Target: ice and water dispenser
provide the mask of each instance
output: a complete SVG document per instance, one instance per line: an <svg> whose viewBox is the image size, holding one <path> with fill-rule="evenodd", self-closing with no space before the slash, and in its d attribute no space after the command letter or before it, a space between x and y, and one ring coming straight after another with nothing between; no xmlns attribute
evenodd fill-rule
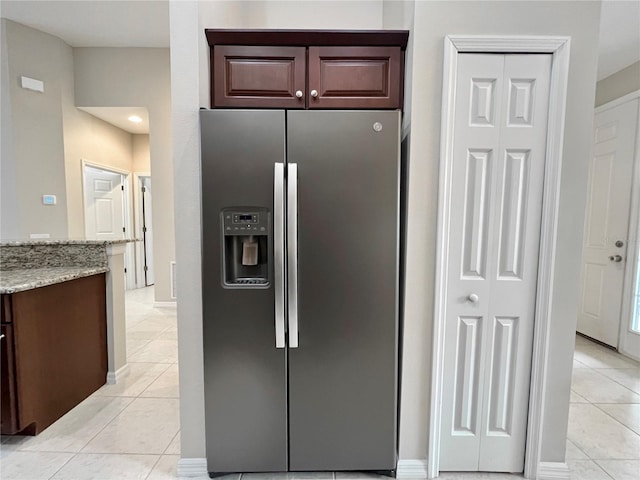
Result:
<svg viewBox="0 0 640 480"><path fill-rule="evenodd" d="M256 207L231 207L221 210L221 220L223 243L223 267L222 278L223 286L227 288L266 288L270 285L269 276L270 217L268 209Z"/></svg>

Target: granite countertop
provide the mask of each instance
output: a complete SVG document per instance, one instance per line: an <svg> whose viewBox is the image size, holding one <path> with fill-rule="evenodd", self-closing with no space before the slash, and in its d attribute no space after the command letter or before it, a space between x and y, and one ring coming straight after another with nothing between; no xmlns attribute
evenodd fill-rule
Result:
<svg viewBox="0 0 640 480"><path fill-rule="evenodd" d="M133 238L135 239L98 240L70 239L42 239L20 240L9 240L0 242L0 246L19 246L42 245L113 245L141 241L141 239Z"/></svg>
<svg viewBox="0 0 640 480"><path fill-rule="evenodd" d="M69 267L57 267L37 268L6 270L0 272L0 294L10 294L63 282L66 281L102 273L109 271L108 267L85 267L71 266Z"/></svg>

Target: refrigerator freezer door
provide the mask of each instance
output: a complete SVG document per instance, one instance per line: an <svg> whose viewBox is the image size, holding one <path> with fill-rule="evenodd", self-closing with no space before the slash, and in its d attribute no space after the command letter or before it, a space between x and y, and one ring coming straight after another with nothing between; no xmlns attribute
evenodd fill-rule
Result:
<svg viewBox="0 0 640 480"><path fill-rule="evenodd" d="M286 350L275 346L275 313L273 281L268 289L231 289L223 287L221 279L221 209L231 207L254 207L268 209L273 219L274 197L274 163L285 161L285 111L252 110L200 111L202 145L202 197L203 257L202 274L206 443L208 467L210 472L282 471L287 469L286 368ZM273 280L273 245L268 245L269 278Z"/></svg>
<svg viewBox="0 0 640 480"><path fill-rule="evenodd" d="M398 283L399 187L399 111L301 111L288 113L287 131L288 161L297 163L298 249L298 348L289 350L289 466L292 471L337 470L394 470L396 462Z"/></svg>

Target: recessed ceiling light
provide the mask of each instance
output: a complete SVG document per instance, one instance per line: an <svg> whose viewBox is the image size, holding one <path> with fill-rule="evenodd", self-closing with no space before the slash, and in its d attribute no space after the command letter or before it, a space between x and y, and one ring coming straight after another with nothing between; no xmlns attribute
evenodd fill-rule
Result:
<svg viewBox="0 0 640 480"><path fill-rule="evenodd" d="M133 115L128 117L128 120L135 123L140 123L142 122L142 118L136 115Z"/></svg>

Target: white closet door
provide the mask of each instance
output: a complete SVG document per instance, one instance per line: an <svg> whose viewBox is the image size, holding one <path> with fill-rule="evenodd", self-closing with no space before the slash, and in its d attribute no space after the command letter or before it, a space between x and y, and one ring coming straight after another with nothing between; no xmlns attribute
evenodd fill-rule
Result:
<svg viewBox="0 0 640 480"><path fill-rule="evenodd" d="M623 285L628 244L628 233L635 140L638 117L638 101L634 100L595 115L594 130L594 152L590 162L589 192L583 248L581 294L577 331L612 346L617 348L620 328ZM624 328L628 327L626 318Z"/></svg>
<svg viewBox="0 0 640 480"><path fill-rule="evenodd" d="M451 216L448 220L450 226L445 337L445 367L440 470L519 472L523 470L526 432L539 245L551 60L550 55L461 54L458 61Z"/></svg>
<svg viewBox="0 0 640 480"><path fill-rule="evenodd" d="M84 170L85 216L85 233L87 239L109 240L122 239L124 235L122 175L118 173L91 167L85 165Z"/></svg>

